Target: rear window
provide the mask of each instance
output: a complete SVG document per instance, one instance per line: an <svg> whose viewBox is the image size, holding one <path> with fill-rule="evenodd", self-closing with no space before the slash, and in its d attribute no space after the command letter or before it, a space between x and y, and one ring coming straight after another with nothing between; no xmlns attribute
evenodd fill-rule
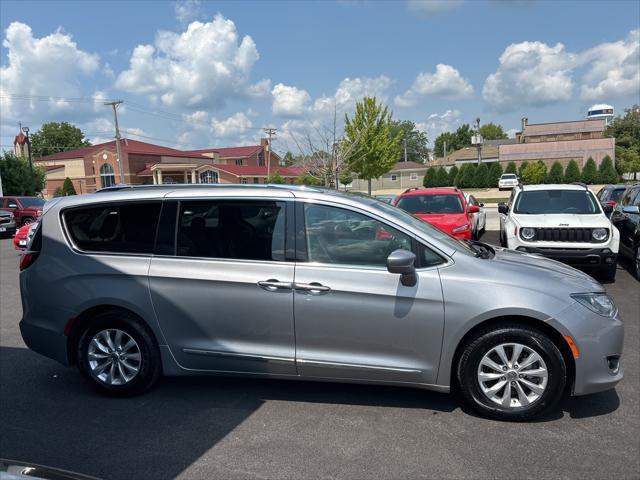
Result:
<svg viewBox="0 0 640 480"><path fill-rule="evenodd" d="M42 199L38 197L19 197L20 202L24 208L37 207L41 207L45 204L45 200Z"/></svg>
<svg viewBox="0 0 640 480"><path fill-rule="evenodd" d="M464 211L461 200L459 195L455 194L432 194L428 195L411 195L400 198L396 206L410 213L415 214L444 213L463 213Z"/></svg>
<svg viewBox="0 0 640 480"><path fill-rule="evenodd" d="M66 210L63 215L68 234L75 245L81 250L93 252L134 253L140 254L152 253L161 206L160 202L147 202L131 204L123 203L75 208Z"/></svg>
<svg viewBox="0 0 640 480"><path fill-rule="evenodd" d="M514 212L522 214L594 214L602 212L593 194L586 190L543 190L541 191L524 191L517 198L515 204Z"/></svg>

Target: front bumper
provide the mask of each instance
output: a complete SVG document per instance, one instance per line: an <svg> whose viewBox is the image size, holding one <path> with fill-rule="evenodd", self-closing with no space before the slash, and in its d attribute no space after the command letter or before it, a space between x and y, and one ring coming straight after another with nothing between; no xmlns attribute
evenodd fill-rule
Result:
<svg viewBox="0 0 640 480"><path fill-rule="evenodd" d="M577 396L595 393L612 389L623 377L623 370L620 360L623 348L624 332L623 322L618 315L612 318L602 317L576 302L556 316L555 320L561 324L556 326L565 335L569 335L577 346L579 353L579 357L574 359L575 365L575 379L572 394Z"/></svg>
<svg viewBox="0 0 640 480"><path fill-rule="evenodd" d="M0 235L14 235L16 231L16 225L15 221L10 221L12 222L6 222L0 223Z"/></svg>
<svg viewBox="0 0 640 480"><path fill-rule="evenodd" d="M576 249L552 248L543 248L527 246L518 246L516 250L529 253L542 255L549 258L565 263L572 266L585 268L615 265L617 260L617 254L613 252L608 248Z"/></svg>

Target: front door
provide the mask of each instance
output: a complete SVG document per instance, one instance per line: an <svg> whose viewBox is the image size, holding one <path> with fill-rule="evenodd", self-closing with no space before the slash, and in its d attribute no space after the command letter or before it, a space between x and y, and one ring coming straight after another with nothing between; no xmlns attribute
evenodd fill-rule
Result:
<svg viewBox="0 0 640 480"><path fill-rule="evenodd" d="M172 354L181 366L187 369L291 375L296 373L292 290L294 263L285 261L285 234L286 202L274 200L194 200L164 203L170 213L173 207L173 220L177 209L177 236L165 235L169 242L169 248L160 241L163 235L158 235L160 252L152 259L149 274L150 290L158 321ZM163 220L171 224L171 215L163 215Z"/></svg>
<svg viewBox="0 0 640 480"><path fill-rule="evenodd" d="M386 268L386 257L398 248L411 250L415 243L410 236L362 212L320 204L304 203L299 218L304 218L303 233L296 224L298 243L302 242L306 261L296 264L294 301L298 371L302 376L347 379L404 382L435 383L440 355L444 316L441 286L437 267L419 269L417 286L409 287L401 284L399 275L389 273Z"/></svg>

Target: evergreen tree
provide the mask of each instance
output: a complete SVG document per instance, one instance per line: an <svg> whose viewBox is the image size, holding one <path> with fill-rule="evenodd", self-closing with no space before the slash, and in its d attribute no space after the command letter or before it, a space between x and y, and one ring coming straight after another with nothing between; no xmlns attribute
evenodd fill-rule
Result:
<svg viewBox="0 0 640 480"><path fill-rule="evenodd" d="M512 162L509 162L506 168L504 173L513 174L517 174L517 168L515 162L511 161Z"/></svg>
<svg viewBox="0 0 640 480"><path fill-rule="evenodd" d="M449 171L448 176L449 174L449 179L448 184L452 186L457 184L456 183L456 178L458 174L459 170L457 166L454 165Z"/></svg>
<svg viewBox="0 0 640 480"><path fill-rule="evenodd" d="M497 162L492 162L489 166L488 179L487 183L487 187L494 188L498 186L499 179L503 172L500 162L496 161Z"/></svg>
<svg viewBox="0 0 640 480"><path fill-rule="evenodd" d="M475 169L475 177L474 186L478 188L486 188L488 185L488 181L489 169L486 163L480 163Z"/></svg>
<svg viewBox="0 0 640 480"><path fill-rule="evenodd" d="M563 183L564 177L564 173L563 168L560 162L555 161L552 166L547 177L546 183L552 184L556 184Z"/></svg>
<svg viewBox="0 0 640 480"><path fill-rule="evenodd" d="M592 184L596 182L598 178L598 174L596 165L594 160L590 156L584 166L582 173L582 181L587 184Z"/></svg>
<svg viewBox="0 0 640 480"><path fill-rule="evenodd" d="M521 163L518 168L518 175L521 179L523 177L523 173L527 167L529 163L526 161L525 161Z"/></svg>
<svg viewBox="0 0 640 480"><path fill-rule="evenodd" d="M424 186L429 188L436 187L437 179L437 172L435 167L429 167L426 172L423 180L423 184Z"/></svg>
<svg viewBox="0 0 640 480"><path fill-rule="evenodd" d="M442 166L438 168L436 176L436 182L437 186L441 187L445 187L450 185L449 182L449 177L445 169Z"/></svg>
<svg viewBox="0 0 640 480"><path fill-rule="evenodd" d="M61 192L63 197L64 196L76 195L76 192L73 184L70 178L66 177L63 183L62 190Z"/></svg>
<svg viewBox="0 0 640 480"><path fill-rule="evenodd" d="M615 183L619 181L619 176L616 170L610 157L607 154L603 159L599 167L598 176L598 182L605 184Z"/></svg>
<svg viewBox="0 0 640 480"><path fill-rule="evenodd" d="M522 174L522 179L525 184L529 185L533 185L543 183L546 177L547 173L546 165L543 162L539 161L534 163L528 164L525 168Z"/></svg>
<svg viewBox="0 0 640 480"><path fill-rule="evenodd" d="M580 168L575 160L571 160L568 164L565 172L564 179L565 183L571 183L580 181L581 175Z"/></svg>
<svg viewBox="0 0 640 480"><path fill-rule="evenodd" d="M464 164L460 171L461 179L461 188L471 188L475 186L475 180L476 174L475 176L476 169L475 164Z"/></svg>

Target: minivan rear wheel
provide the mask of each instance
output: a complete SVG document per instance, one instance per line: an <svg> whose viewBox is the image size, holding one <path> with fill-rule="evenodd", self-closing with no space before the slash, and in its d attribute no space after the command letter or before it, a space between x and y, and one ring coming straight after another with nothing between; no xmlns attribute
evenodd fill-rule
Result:
<svg viewBox="0 0 640 480"><path fill-rule="evenodd" d="M161 372L161 363L158 349L152 335L137 317L125 311L111 311L98 314L90 322L80 338L78 346L78 368L87 379L102 392L113 395L128 396L144 392L156 382Z"/></svg>
<svg viewBox="0 0 640 480"><path fill-rule="evenodd" d="M552 409L564 394L567 377L566 367L561 353L553 342L543 333L527 326L515 325L508 325L481 332L466 344L459 361L457 371L458 385L467 404L481 415L502 420L524 421L548 412Z"/></svg>

